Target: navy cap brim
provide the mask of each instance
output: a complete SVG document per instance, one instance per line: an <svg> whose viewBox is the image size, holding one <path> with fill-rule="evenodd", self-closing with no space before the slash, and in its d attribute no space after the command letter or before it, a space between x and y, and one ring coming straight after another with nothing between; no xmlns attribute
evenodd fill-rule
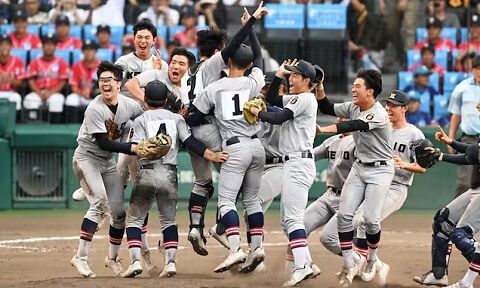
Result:
<svg viewBox="0 0 480 288"><path fill-rule="evenodd" d="M407 106L408 104L403 103L395 99L392 99L390 98L385 101L387 102L395 105L402 106Z"/></svg>
<svg viewBox="0 0 480 288"><path fill-rule="evenodd" d="M299 70L296 66L288 65L287 66L286 64L285 69L292 72L298 73L303 75L303 72Z"/></svg>

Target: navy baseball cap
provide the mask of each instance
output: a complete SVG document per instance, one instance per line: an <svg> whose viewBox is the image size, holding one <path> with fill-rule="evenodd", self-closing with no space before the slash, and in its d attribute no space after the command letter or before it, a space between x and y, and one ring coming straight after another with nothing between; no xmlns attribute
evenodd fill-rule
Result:
<svg viewBox="0 0 480 288"><path fill-rule="evenodd" d="M470 18L470 26L480 26L480 15L476 14L472 14Z"/></svg>
<svg viewBox="0 0 480 288"><path fill-rule="evenodd" d="M111 34L111 27L108 25L101 24L103 25L99 25L98 24L96 33L99 34L97 33L104 31L102 32L106 32L110 34Z"/></svg>
<svg viewBox="0 0 480 288"><path fill-rule="evenodd" d="M28 18L26 11L22 9L18 9L20 10L15 10L15 11L12 16L12 21L14 22L20 20L24 20L25 22Z"/></svg>
<svg viewBox="0 0 480 288"><path fill-rule="evenodd" d="M247 45L242 43L239 47L231 57L232 60L236 63L240 65L247 65L252 62L253 62L255 58L252 49Z"/></svg>
<svg viewBox="0 0 480 288"><path fill-rule="evenodd" d="M422 75L425 76L432 74L431 70L429 69L425 66L420 66L418 67L417 67L414 71L413 75L416 76Z"/></svg>
<svg viewBox="0 0 480 288"><path fill-rule="evenodd" d="M91 49L97 50L98 48L98 46L96 42L92 40L88 39L85 39L82 43L82 50Z"/></svg>
<svg viewBox="0 0 480 288"><path fill-rule="evenodd" d="M0 37L0 43L4 42L8 42L8 43L12 44L12 41L10 37L6 34L1 34Z"/></svg>
<svg viewBox="0 0 480 288"><path fill-rule="evenodd" d="M316 73L315 69L312 64L304 60L300 60L294 65L289 65L285 66L285 69L292 72L298 73L314 81L316 77Z"/></svg>
<svg viewBox="0 0 480 288"><path fill-rule="evenodd" d="M432 27L443 28L443 22L437 18L433 17L429 17L426 22L426 27L428 28Z"/></svg>
<svg viewBox="0 0 480 288"><path fill-rule="evenodd" d="M55 34L51 33L49 33L43 36L42 37L42 43L44 43L51 42L56 44L58 41L58 40Z"/></svg>
<svg viewBox="0 0 480 288"><path fill-rule="evenodd" d="M68 17L65 15L58 15L55 20L55 25L70 25L70 21Z"/></svg>
<svg viewBox="0 0 480 288"><path fill-rule="evenodd" d="M389 97L386 101L395 105L403 106L407 106L409 101L409 97L402 91L398 90L395 90L391 92Z"/></svg>
<svg viewBox="0 0 480 288"><path fill-rule="evenodd" d="M480 66L480 56L475 56L475 58L473 58L472 63L472 68L479 68Z"/></svg>
<svg viewBox="0 0 480 288"><path fill-rule="evenodd" d="M156 80L149 82L145 87L145 101L147 104L151 104L154 106L159 106L161 101L165 101L167 98L167 94L170 93L170 92L166 85L162 82L158 80Z"/></svg>
<svg viewBox="0 0 480 288"><path fill-rule="evenodd" d="M430 53L435 54L435 47L432 45L427 44L423 46L420 51L421 55L422 55L426 52L432 52Z"/></svg>

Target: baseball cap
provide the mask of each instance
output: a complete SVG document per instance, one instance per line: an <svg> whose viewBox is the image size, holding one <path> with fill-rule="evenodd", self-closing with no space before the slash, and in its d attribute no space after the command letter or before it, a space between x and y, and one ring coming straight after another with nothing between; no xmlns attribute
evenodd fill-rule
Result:
<svg viewBox="0 0 480 288"><path fill-rule="evenodd" d="M8 43L12 44L12 41L10 37L6 34L1 34L0 37L0 43L4 42L8 42Z"/></svg>
<svg viewBox="0 0 480 288"><path fill-rule="evenodd" d="M475 56L475 58L473 58L472 63L472 68L479 68L480 66L480 56Z"/></svg>
<svg viewBox="0 0 480 288"><path fill-rule="evenodd" d="M15 10L14 14L12 16L12 21L14 22L18 20L25 20L25 22L28 18L26 11L22 9L18 9L20 10Z"/></svg>
<svg viewBox="0 0 480 288"><path fill-rule="evenodd" d="M426 26L427 28L434 27L443 28L443 22L437 18L433 17L429 17L426 22Z"/></svg>
<svg viewBox="0 0 480 288"><path fill-rule="evenodd" d="M264 76L265 84L266 85L270 85L272 82L275 76L275 72L266 72ZM287 80L284 78L282 78L281 83L282 84L286 86L288 85Z"/></svg>
<svg viewBox="0 0 480 288"><path fill-rule="evenodd" d="M391 92L389 97L386 101L395 105L405 106L408 105L409 99L409 98L403 91L397 90L395 90Z"/></svg>
<svg viewBox="0 0 480 288"><path fill-rule="evenodd" d="M165 101L167 98L167 94L170 92L166 85L162 82L158 80L156 80L149 82L145 87L145 100L147 104L160 105L160 101Z"/></svg>
<svg viewBox="0 0 480 288"><path fill-rule="evenodd" d="M196 17L196 14L194 9L190 7L186 6L184 6L181 11L181 18L188 17Z"/></svg>
<svg viewBox="0 0 480 288"><path fill-rule="evenodd" d="M470 26L479 26L480 24L480 15L476 14L472 14L470 18Z"/></svg>
<svg viewBox="0 0 480 288"><path fill-rule="evenodd" d="M423 75L428 75L432 74L431 70L429 69L425 66L420 66L418 67L414 70L413 76L414 74L414 76Z"/></svg>
<svg viewBox="0 0 480 288"><path fill-rule="evenodd" d="M242 43L239 47L231 57L232 60L236 63L240 65L247 65L252 62L254 61L254 55L252 49L248 46Z"/></svg>
<svg viewBox="0 0 480 288"><path fill-rule="evenodd" d="M289 65L285 66L285 69L292 72L298 73L305 76L313 81L316 77L316 73L315 69L312 64L304 60L300 60L294 65Z"/></svg>
<svg viewBox="0 0 480 288"><path fill-rule="evenodd" d="M52 42L56 44L58 41L58 40L55 34L51 33L49 33L42 36L42 43Z"/></svg>
<svg viewBox="0 0 480 288"><path fill-rule="evenodd" d="M86 40L82 41L82 50L88 49L92 49L97 50L98 48L98 46L96 42L89 39L84 39Z"/></svg>
<svg viewBox="0 0 480 288"><path fill-rule="evenodd" d="M430 52L434 54L435 54L435 47L432 45L427 44L423 46L420 51L421 55L422 55L426 52Z"/></svg>
<svg viewBox="0 0 480 288"><path fill-rule="evenodd" d="M70 25L70 21L68 17L65 15L58 15L55 20L55 25Z"/></svg>
<svg viewBox="0 0 480 288"><path fill-rule="evenodd" d="M111 29L109 25L101 24L103 25L99 25L98 24L96 33L99 34L97 33L104 31L102 32L106 32L110 34L111 34Z"/></svg>

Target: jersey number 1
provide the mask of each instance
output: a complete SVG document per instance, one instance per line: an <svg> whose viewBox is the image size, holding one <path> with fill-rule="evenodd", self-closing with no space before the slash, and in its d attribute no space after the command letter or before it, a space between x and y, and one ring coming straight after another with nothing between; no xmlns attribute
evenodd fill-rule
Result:
<svg viewBox="0 0 480 288"><path fill-rule="evenodd" d="M240 110L240 98L239 94L235 94L233 98L232 99L234 102L234 107L233 116L243 115L242 114L242 110Z"/></svg>

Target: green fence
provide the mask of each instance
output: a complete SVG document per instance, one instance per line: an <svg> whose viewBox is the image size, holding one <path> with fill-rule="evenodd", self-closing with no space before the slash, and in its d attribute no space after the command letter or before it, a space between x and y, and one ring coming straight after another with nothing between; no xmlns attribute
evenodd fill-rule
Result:
<svg viewBox="0 0 480 288"><path fill-rule="evenodd" d="M76 202L71 199L71 195L78 186L78 182L73 173L71 166L71 161L76 145L76 137L79 129L79 125L17 125L9 139L0 139L0 153L2 161L0 163L0 196L0 209L21 208L73 208L86 207L86 201ZM417 175L403 209L436 209L451 201L456 179L456 167L450 164L440 163L423 175ZM187 202L193 183L194 177L189 158L187 152L181 152L178 161L179 199ZM326 165L327 160L317 161L317 174L309 196L312 201L325 192ZM425 137L433 140L434 129L424 129ZM327 136L316 137L316 145L322 142ZM128 187L125 198L128 199L132 187ZM214 182L216 186L218 174L214 171ZM441 147L443 151L446 147Z"/></svg>

